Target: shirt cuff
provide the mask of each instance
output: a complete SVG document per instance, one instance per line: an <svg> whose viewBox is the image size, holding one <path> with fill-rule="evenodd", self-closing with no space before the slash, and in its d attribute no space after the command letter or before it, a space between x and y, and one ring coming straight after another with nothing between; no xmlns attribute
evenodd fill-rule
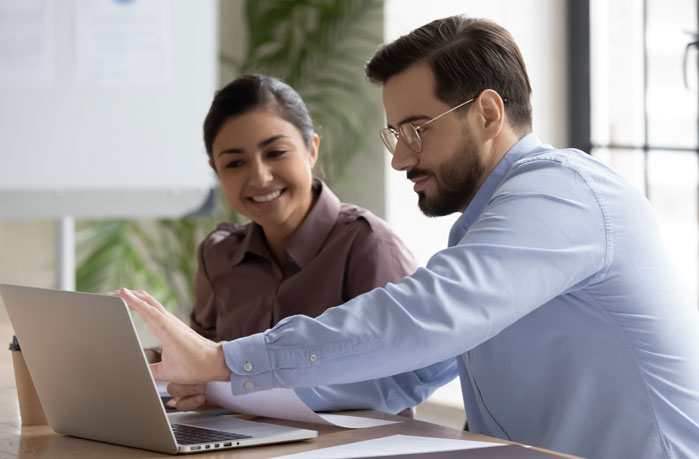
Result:
<svg viewBox="0 0 699 459"><path fill-rule="evenodd" d="M265 338L263 332L252 335L222 344L226 364L231 371L231 389L233 394L237 395L275 388L273 369L268 356Z"/></svg>

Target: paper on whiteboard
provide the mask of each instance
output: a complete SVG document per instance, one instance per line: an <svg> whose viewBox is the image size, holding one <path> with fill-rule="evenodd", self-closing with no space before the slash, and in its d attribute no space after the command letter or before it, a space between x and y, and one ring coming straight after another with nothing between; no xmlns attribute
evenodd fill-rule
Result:
<svg viewBox="0 0 699 459"><path fill-rule="evenodd" d="M51 42L52 36L52 3L48 0L0 0L0 70L0 90L15 89L27 89L46 88L51 86L53 79L52 50Z"/></svg>
<svg viewBox="0 0 699 459"><path fill-rule="evenodd" d="M225 408L237 412L265 417L328 425L334 425L347 428L364 428L397 423L399 421L393 421L361 417L330 414L319 414L310 409L291 389L274 389L236 396L232 395L229 382L209 382L207 386L207 398Z"/></svg>
<svg viewBox="0 0 699 459"><path fill-rule="evenodd" d="M147 87L167 85L172 81L172 39L170 3L164 0L76 0L76 30L75 34L76 56L76 77L79 86L105 87L115 88L124 87Z"/></svg>
<svg viewBox="0 0 699 459"><path fill-rule="evenodd" d="M275 459L342 459L362 457L376 457L412 453L425 453L447 451L457 451L471 449L502 446L507 444L473 441L404 435L394 435L386 437L358 442L332 447L319 449L291 455L280 456Z"/></svg>

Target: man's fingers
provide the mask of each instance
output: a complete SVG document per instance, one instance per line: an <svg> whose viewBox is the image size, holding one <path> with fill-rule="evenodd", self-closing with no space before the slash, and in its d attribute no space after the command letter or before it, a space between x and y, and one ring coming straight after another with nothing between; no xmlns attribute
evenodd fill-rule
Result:
<svg viewBox="0 0 699 459"><path fill-rule="evenodd" d="M146 302L139 298L126 288L119 289L119 296L126 301L127 305L133 309L141 315L151 313L148 309L152 309Z"/></svg>
<svg viewBox="0 0 699 459"><path fill-rule="evenodd" d="M163 311L164 309L161 304L151 296L143 291L130 290L123 288L125 289L121 289L130 296L137 303L144 307L152 310Z"/></svg>
<svg viewBox="0 0 699 459"><path fill-rule="evenodd" d="M165 339L156 330L171 326L177 327L195 337L201 337L198 334L173 314L166 310L156 299L146 292L142 290L130 290L123 287L116 296L118 296L125 300L130 309L136 311L146 322L153 333L160 339Z"/></svg>
<svg viewBox="0 0 699 459"><path fill-rule="evenodd" d="M143 301L151 307L161 312L166 313L167 311L155 298L145 291L141 290L130 291L132 294Z"/></svg>
<svg viewBox="0 0 699 459"><path fill-rule="evenodd" d="M199 373L199 365L205 356L213 356L217 345L199 335L178 318L164 308L160 303L147 293L143 291L132 291L124 288L119 291L119 295L146 323L150 331L161 341L163 348L163 357L162 361L150 364L150 370L155 380L162 380L182 384L200 384L208 378L207 373ZM186 393L182 396L192 396L194 393Z"/></svg>
<svg viewBox="0 0 699 459"><path fill-rule="evenodd" d="M205 385L201 384L194 385L171 383L169 383L167 387L168 393L174 397L181 397L201 394L205 393L206 389Z"/></svg>
<svg viewBox="0 0 699 459"><path fill-rule="evenodd" d="M138 296L131 291L123 287L120 291L121 298L125 300L130 309L136 311L141 318L145 320L149 328L158 338L162 339L157 330L164 327L168 318L167 316L167 312L157 301L153 300L157 306L149 302L148 299L142 298Z"/></svg>
<svg viewBox="0 0 699 459"><path fill-rule="evenodd" d="M134 296L142 301L150 308L153 314L158 313L168 320L169 326L176 327L183 333L187 333L194 338L199 339L203 338L176 316L170 312L153 297L145 291L139 290L137 291L130 291Z"/></svg>

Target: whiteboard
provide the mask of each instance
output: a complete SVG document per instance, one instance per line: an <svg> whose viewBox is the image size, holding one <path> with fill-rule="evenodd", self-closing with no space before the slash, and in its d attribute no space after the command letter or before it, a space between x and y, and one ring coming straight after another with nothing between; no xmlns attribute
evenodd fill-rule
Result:
<svg viewBox="0 0 699 459"><path fill-rule="evenodd" d="M35 0L40 7L48 8L51 64L47 87L0 87L0 218L48 218L68 215L83 217L177 216L193 211L203 204L216 180L209 166L202 138L202 124L217 86L218 74L218 4L216 0L167 0L161 5L169 53L167 78L159 84L114 84L107 86L86 83L79 78L78 65L81 55L78 28L85 3L81 0ZM128 8L146 0L87 0L93 2L121 4Z"/></svg>

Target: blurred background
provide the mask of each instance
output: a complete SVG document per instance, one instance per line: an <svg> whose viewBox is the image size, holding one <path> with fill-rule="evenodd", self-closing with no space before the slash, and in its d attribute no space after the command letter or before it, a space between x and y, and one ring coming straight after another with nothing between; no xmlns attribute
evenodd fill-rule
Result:
<svg viewBox="0 0 699 459"><path fill-rule="evenodd" d="M321 158L324 177L343 201L357 203L387 220L424 266L432 253L446 246L448 231L457 215L429 220L418 211L415 196L403 174L392 171L377 132L384 124L379 90L365 81L362 67L381 43L390 41L431 20L458 13L493 19L511 31L523 52L533 87L534 130L543 141L558 147L578 147L608 163L646 194L658 214L665 242L695 303L699 293L699 197L697 0L434 0L427 2L400 0L147 0L0 0L0 283L101 292L124 286L147 289L178 315L186 317L192 306L196 245L219 221L240 219L225 209L208 166L200 128L215 90L242 73L263 73L280 77L297 89L306 101L322 137ZM418 418L460 428L464 421L459 383L455 380L418 408ZM0 321L7 321L4 310L0 309ZM151 339L143 329L145 345Z"/></svg>

